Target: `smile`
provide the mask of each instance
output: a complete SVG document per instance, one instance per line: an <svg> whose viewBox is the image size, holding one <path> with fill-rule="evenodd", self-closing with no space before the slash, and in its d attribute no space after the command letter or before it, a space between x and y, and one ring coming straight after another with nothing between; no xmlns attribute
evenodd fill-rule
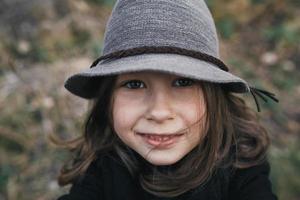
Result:
<svg viewBox="0 0 300 200"><path fill-rule="evenodd" d="M164 148L169 146L177 142L177 141L183 134L184 133L178 134L158 134L142 133L138 133L138 135L142 136L145 142L153 146L158 147L164 147Z"/></svg>

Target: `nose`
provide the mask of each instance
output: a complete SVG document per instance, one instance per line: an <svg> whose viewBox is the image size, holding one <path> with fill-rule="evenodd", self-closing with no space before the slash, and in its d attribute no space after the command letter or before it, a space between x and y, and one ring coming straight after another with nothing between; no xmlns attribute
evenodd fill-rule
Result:
<svg viewBox="0 0 300 200"><path fill-rule="evenodd" d="M174 114L171 107L171 98L169 93L165 91L162 91L158 92L152 93L148 100L148 109L146 115L146 119L149 120L156 121L154 122L160 123L165 122L163 121L174 119Z"/></svg>

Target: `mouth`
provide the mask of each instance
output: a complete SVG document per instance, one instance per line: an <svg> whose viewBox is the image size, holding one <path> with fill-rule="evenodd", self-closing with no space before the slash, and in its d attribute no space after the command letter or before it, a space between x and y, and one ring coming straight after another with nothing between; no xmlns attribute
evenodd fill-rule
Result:
<svg viewBox="0 0 300 200"><path fill-rule="evenodd" d="M139 135L143 138L145 142L153 146L158 147L163 147L165 148L177 142L180 137L184 135L184 133L174 134L163 134L145 133L136 133Z"/></svg>

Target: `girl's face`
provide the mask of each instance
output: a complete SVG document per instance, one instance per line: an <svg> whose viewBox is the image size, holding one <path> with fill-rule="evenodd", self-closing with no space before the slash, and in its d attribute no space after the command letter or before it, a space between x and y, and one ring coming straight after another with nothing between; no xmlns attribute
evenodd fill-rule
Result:
<svg viewBox="0 0 300 200"><path fill-rule="evenodd" d="M203 93L199 83L194 80L164 73L154 72L135 72L133 73L122 74L118 76L112 100L112 111L113 127L116 133L124 143L130 147L151 163L155 165L170 165L175 163L181 159L195 147L205 135L204 128L206 108Z"/></svg>

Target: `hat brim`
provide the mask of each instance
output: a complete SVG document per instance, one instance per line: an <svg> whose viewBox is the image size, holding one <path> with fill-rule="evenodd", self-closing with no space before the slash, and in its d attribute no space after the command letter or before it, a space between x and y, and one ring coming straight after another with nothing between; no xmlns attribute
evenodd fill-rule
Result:
<svg viewBox="0 0 300 200"><path fill-rule="evenodd" d="M158 71L195 79L205 81L222 84L228 91L239 93L249 92L250 90L248 83L242 79L228 72L222 70L213 64L208 62L191 57L177 54L168 54L153 53L149 54L144 54L126 57L119 59L110 59L101 61L95 66L73 75L66 79L64 86L68 90L74 94L83 98L90 99L95 97L99 82L99 78L104 76L113 75L131 72L146 71Z"/></svg>

